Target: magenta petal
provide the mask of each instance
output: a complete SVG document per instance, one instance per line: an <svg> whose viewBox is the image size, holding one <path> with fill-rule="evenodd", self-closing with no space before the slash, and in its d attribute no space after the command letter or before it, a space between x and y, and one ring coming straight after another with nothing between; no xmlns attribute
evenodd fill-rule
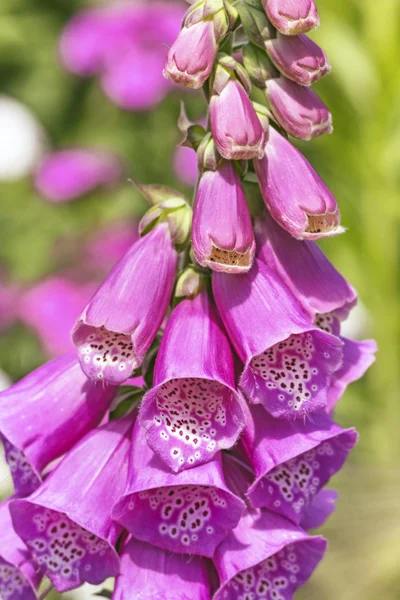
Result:
<svg viewBox="0 0 400 600"><path fill-rule="evenodd" d="M257 477L247 493L254 507L264 507L279 513L298 524L317 493L343 465L357 440L357 434L354 429L343 430L323 414L313 415L313 419L304 422L273 419L261 406L253 406L243 434L243 445Z"/></svg>
<svg viewBox="0 0 400 600"><path fill-rule="evenodd" d="M264 130L247 93L239 81L231 79L223 89L221 93L212 95L210 103L210 125L215 144L221 156L229 160L246 160L263 156L265 136Z"/></svg>
<svg viewBox="0 0 400 600"><path fill-rule="evenodd" d="M335 510L335 503L338 497L338 493L334 490L326 489L321 489L314 498L311 504L306 509L303 515L301 523L302 528L308 531L309 530L321 527L329 517Z"/></svg>
<svg viewBox="0 0 400 600"><path fill-rule="evenodd" d="M272 111L277 121L290 135L303 140L308 141L324 134L329 134L333 132L332 120L332 116L327 107L314 91L310 88L301 86L282 76L278 78L271 79L266 82L266 95Z"/></svg>
<svg viewBox="0 0 400 600"><path fill-rule="evenodd" d="M41 164L35 176L35 185L39 193L51 202L58 203L68 202L86 194L98 187L106 186L119 181L122 175L122 166L120 160L115 156L105 151L77 148L56 152L47 156Z"/></svg>
<svg viewBox="0 0 400 600"><path fill-rule="evenodd" d="M120 384L130 376L134 368L140 366L164 319L168 306L174 283L177 261L177 254L172 244L167 224L163 223L157 226L148 234L132 245L126 254L116 265L85 308L77 322L72 334L74 343L78 347L81 366L86 375L93 380L101 380L114 384Z"/></svg>
<svg viewBox="0 0 400 600"><path fill-rule="evenodd" d="M331 385L328 396L327 412L331 412L338 401L343 394L349 384L361 378L372 364L375 362L375 353L377 349L376 341L372 340L359 341L341 337L343 344L343 366L333 375Z"/></svg>
<svg viewBox="0 0 400 600"><path fill-rule="evenodd" d="M321 48L305 35L288 36L277 33L276 37L269 40L264 44L269 56L275 65L283 75L300 85L310 86L330 72L331 68L328 62L326 55Z"/></svg>
<svg viewBox="0 0 400 600"><path fill-rule="evenodd" d="M355 290L335 268L315 242L311 241L298 241L277 225L267 212L263 217L257 220L255 227L255 232L257 244L257 255L260 260L265 263L275 272L294 294L297 299L313 320L317 314L326 314L333 313L341 319L345 319L357 302L357 295Z"/></svg>
<svg viewBox="0 0 400 600"><path fill-rule="evenodd" d="M31 550L34 560L45 572L59 593L79 586L85 582L99 584L107 578L118 575L119 561L114 545L119 533L111 518L111 508L122 493L126 483L128 457L133 419L114 421L90 433L70 451L37 491L25 500L14 500L10 507L15 530Z"/></svg>
<svg viewBox="0 0 400 600"><path fill-rule="evenodd" d="M265 511L253 513L247 513L231 533L219 546L213 560L220 577L221 586L212 600L235 600L251 598L257 599L292 600L295 591L307 581L323 557L326 549L326 541L320 537L312 537L279 515Z"/></svg>
<svg viewBox="0 0 400 600"><path fill-rule="evenodd" d="M300 240L305 239L312 240L335 235L344 231L340 226L340 218L338 206L334 196L302 154L285 138L271 127L268 141L265 147L265 153L263 158L253 162L264 201L270 213L277 223L293 237Z"/></svg>
<svg viewBox="0 0 400 600"><path fill-rule="evenodd" d="M73 348L70 332L82 308L90 298L94 291L92 284L80 285L65 277L57 276L40 282L22 294L18 304L18 315L20 319L37 333L46 351L52 356L67 352Z"/></svg>
<svg viewBox="0 0 400 600"><path fill-rule="evenodd" d="M153 383L154 387L144 396L139 417L147 433L147 439L150 446L174 472L209 461L219 450L233 446L244 425L242 408L243 398L235 388L233 360L231 349L215 311L205 291L195 298L182 301L174 310L168 321L161 343L155 366Z"/></svg>
<svg viewBox="0 0 400 600"><path fill-rule="evenodd" d="M211 600L206 563L204 559L194 556L190 557L169 552L131 538L123 547L121 557L121 571L116 580L113 596L113 600Z"/></svg>
<svg viewBox="0 0 400 600"><path fill-rule="evenodd" d="M251 268L255 252L255 243L251 218L240 179L231 162L224 161L216 171L207 171L201 176L196 195L193 218L193 249L197 260L204 267L208 267L216 271L231 273L237 273L246 272Z"/></svg>
<svg viewBox="0 0 400 600"><path fill-rule="evenodd" d="M267 15L272 24L282 33L286 35L293 35L307 32L319 25L319 18L316 6L314 0L261 0Z"/></svg>
<svg viewBox="0 0 400 600"><path fill-rule="evenodd" d="M249 273L233 277L220 273L213 273L213 292L219 311L232 343L245 366L240 383L241 388L253 403L260 403L276 418L299 418L326 407L328 391L332 375L342 364L342 342L337 338L316 328L309 320L293 295L267 266L257 259Z"/></svg>
<svg viewBox="0 0 400 600"><path fill-rule="evenodd" d="M10 500L5 500L0 505L0 598L3 600L37 600L37 592L42 576L32 562L30 558L28 549L24 543L19 537L14 530L9 509Z"/></svg>
<svg viewBox="0 0 400 600"><path fill-rule="evenodd" d="M39 485L42 471L51 462L69 450L89 431L100 423L115 394L116 388L89 382L81 370L73 352L46 363L6 390L0 393L0 434L4 440L6 456L12 474L17 495L25 496L33 491Z"/></svg>
<svg viewBox="0 0 400 600"><path fill-rule="evenodd" d="M173 552L209 556L213 555L216 547L232 528L236 526L245 508L244 502L230 492L224 481L220 454L206 464L174 474L169 471L163 463L147 445L143 428L137 422L134 429L127 487L124 494L113 510L113 518L132 534L135 538Z"/></svg>
<svg viewBox="0 0 400 600"><path fill-rule="evenodd" d="M218 46L215 35L213 19L203 20L188 28L183 27L177 38L170 48L165 62L164 71L164 76L181 85L194 89L198 89L202 87L211 73L218 50Z"/></svg>

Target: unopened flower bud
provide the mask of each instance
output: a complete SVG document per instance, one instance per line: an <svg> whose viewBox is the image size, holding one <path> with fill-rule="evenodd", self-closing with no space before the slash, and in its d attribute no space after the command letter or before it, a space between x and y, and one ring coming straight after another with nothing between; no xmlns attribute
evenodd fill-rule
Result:
<svg viewBox="0 0 400 600"><path fill-rule="evenodd" d="M177 39L169 50L164 68L164 76L170 79L176 83L194 89L198 89L202 87L209 76L213 67L216 57L218 48L218 44L216 39L213 20L201 21L190 27L183 27Z"/></svg>
<svg viewBox="0 0 400 600"><path fill-rule="evenodd" d="M249 159L262 156L265 136L262 126L249 97L244 88L236 79L230 78L221 91L213 94L210 103L210 122L212 134L219 153L228 160L234 160Z"/></svg>
<svg viewBox="0 0 400 600"><path fill-rule="evenodd" d="M328 62L326 55L323 50L308 37L306 35L288 36L278 33L276 37L267 41L265 47L271 59L280 72L288 78L300 85L310 86L330 72L331 68Z"/></svg>
<svg viewBox="0 0 400 600"><path fill-rule="evenodd" d="M204 277L200 271L193 267L188 267L183 271L179 277L176 285L175 294L176 298L194 297L203 289L204 285Z"/></svg>
<svg viewBox="0 0 400 600"><path fill-rule="evenodd" d="M197 159L198 171L201 172L207 170L215 171L221 158L219 154L214 141L210 132L203 139L198 149L197 154Z"/></svg>
<svg viewBox="0 0 400 600"><path fill-rule="evenodd" d="M255 251L255 243L251 219L241 182L232 163L224 161L219 169L213 172L209 170L203 174L200 180L195 203L193 221L193 247L196 258L202 267L208 267L215 271L221 271L229 273L242 273L247 271L251 268Z"/></svg>
<svg viewBox="0 0 400 600"><path fill-rule="evenodd" d="M265 12L262 7L261 2L255 2L251 0L248 1L244 0L239 2L237 7L244 30L248 40L262 49L264 48L265 41L274 36L275 30L266 16Z"/></svg>
<svg viewBox="0 0 400 600"><path fill-rule="evenodd" d="M252 82L255 85L261 89L264 89L266 85L266 81L270 79L279 77L279 72L265 53L265 51L250 43L244 46L243 51L243 58L244 66Z"/></svg>
<svg viewBox="0 0 400 600"><path fill-rule="evenodd" d="M272 111L277 121L290 135L303 140L308 141L324 134L332 133L333 129L332 122L332 115L327 107L312 89L299 85L284 77L277 79L272 79L267 82L266 87L266 95Z"/></svg>
<svg viewBox="0 0 400 600"><path fill-rule="evenodd" d="M319 25L319 18L316 6L314 0L261 0L267 15L272 24L282 33L286 35L294 35L307 32Z"/></svg>

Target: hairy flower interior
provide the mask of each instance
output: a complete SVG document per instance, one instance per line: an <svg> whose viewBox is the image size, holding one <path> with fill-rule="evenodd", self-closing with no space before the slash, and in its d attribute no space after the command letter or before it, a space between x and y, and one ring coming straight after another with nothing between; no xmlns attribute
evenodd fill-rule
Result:
<svg viewBox="0 0 400 600"><path fill-rule="evenodd" d="M230 267L243 268L243 270L248 270L251 266L252 263L250 250L244 253L241 253L234 250L227 250L221 249L213 245L211 252L208 258L208 262L218 264L227 268L221 270L231 271Z"/></svg>
<svg viewBox="0 0 400 600"><path fill-rule="evenodd" d="M15 599L16 600L32 600L36 597L29 583L18 568L12 565L0 558L0 598L3 600Z"/></svg>
<svg viewBox="0 0 400 600"><path fill-rule="evenodd" d="M291 544L276 554L259 563L253 567L240 572L226 585L222 594L223 600L287 600L292 599L294 591L299 587L297 575L300 571L301 566L301 562L296 549L297 544Z"/></svg>
<svg viewBox="0 0 400 600"><path fill-rule="evenodd" d="M306 233L312 234L321 233L327 233L331 232L335 230L339 227L339 219L336 213L332 214L328 214L322 215L313 215L307 214L308 221L308 225L306 229Z"/></svg>
<svg viewBox="0 0 400 600"><path fill-rule="evenodd" d="M25 455L23 452L11 444L7 439L0 435L0 440L3 442L6 461L10 469L16 494L23 496L26 496L33 492L40 484L40 480L32 468Z"/></svg>
<svg viewBox="0 0 400 600"><path fill-rule="evenodd" d="M131 336L121 333L110 331L104 326L98 328L91 327L88 332L84 340L79 343L80 359L83 369L88 376L93 379L101 379L105 378L105 369L107 375L115 373L114 377L117 379L120 373L122 377L132 372L136 365L136 358L134 352Z"/></svg>

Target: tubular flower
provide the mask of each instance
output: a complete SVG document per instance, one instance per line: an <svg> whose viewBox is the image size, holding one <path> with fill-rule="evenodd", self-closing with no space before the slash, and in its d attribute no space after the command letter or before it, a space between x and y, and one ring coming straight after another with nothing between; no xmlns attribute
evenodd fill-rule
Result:
<svg viewBox="0 0 400 600"><path fill-rule="evenodd" d="M120 532L111 519L111 508L122 493L126 482L127 464L133 420L127 418L119 421L114 421L90 433L69 452L38 490L26 499L13 500L10 507L14 528L30 550L35 562L49 577L57 591L62 592L75 588L86 582L97 584L119 573L119 559L114 547ZM88 480L88 464L92 469ZM77 490L79 490L79 500L77 503ZM96 513L93 517L94 506Z"/></svg>
<svg viewBox="0 0 400 600"><path fill-rule="evenodd" d="M177 254L172 244L167 224L161 222L149 234L137 241L113 269L86 307L77 322L72 333L73 340L79 351L79 359L83 370L90 379L103 380L107 383L120 384L130 376L133 369L140 366L164 319L170 299L177 265Z"/></svg>
<svg viewBox="0 0 400 600"><path fill-rule="evenodd" d="M175 472L209 461L219 450L233 446L244 425L243 400L235 388L233 358L229 343L205 290L192 300L185 299L176 307L168 321L161 343L154 370L153 387L144 397L139 417L141 423L147 431L147 440L151 448Z"/></svg>
<svg viewBox="0 0 400 600"><path fill-rule="evenodd" d="M294 421L273 419L261 406L253 406L248 418L242 441L246 453L257 477L247 492L252 506L259 508L263 507L280 514L297 524L301 524L302 518L321 488L327 484L332 475L339 471L357 440L357 435L354 429L343 430L324 415L318 415L304 424Z"/></svg>
<svg viewBox="0 0 400 600"><path fill-rule="evenodd" d="M292 80L299 85L307 86L311 85L329 73L331 69L326 55L321 48L305 35L291 36L283 35L277 32L277 36L265 42L265 47L271 60L280 72L286 77Z"/></svg>
<svg viewBox="0 0 400 600"><path fill-rule="evenodd" d="M213 276L213 291L218 308L233 345L245 366L240 381L240 387L254 404L261 403L270 414L279 418L299 418L326 407L332 375L342 365L342 343L338 338L319 329L310 321L293 295L267 266L257 259L250 273L234 277L216 272Z"/></svg>
<svg viewBox="0 0 400 600"><path fill-rule="evenodd" d="M326 541L320 537L312 537L279 515L265 511L254 511L246 513L237 526L219 546L213 559L220 578L221 585L213 600L236 600L241 597L265 598L269 597L281 600L291 600L296 590L306 582L324 555L326 548Z"/></svg>
<svg viewBox="0 0 400 600"><path fill-rule="evenodd" d="M43 471L52 461L71 449L84 435L99 424L106 412L116 391L115 387L91 383L82 372L74 352L54 359L36 370L14 385L0 393L0 436L4 442L5 454L14 481L15 491L18 496L26 496L38 487L41 481Z"/></svg>
<svg viewBox="0 0 400 600"><path fill-rule="evenodd" d="M113 517L131 533L135 538L173 552L193 554L212 557L218 544L238 522L245 508L245 503L229 491L224 481L220 454L213 458L210 462L177 474L171 473L147 445L143 428L137 422L134 431L127 486L124 494L113 510Z"/></svg>
<svg viewBox="0 0 400 600"><path fill-rule="evenodd" d="M14 531L9 510L10 499L0 503L0 529L1 533L0 540L0 597L4 600L37 600L37 592L42 576L40 572L29 557L29 552L27 547Z"/></svg>
<svg viewBox="0 0 400 600"><path fill-rule="evenodd" d="M262 0L263 6L269 19L279 32L286 35L294 35L307 32L319 25L319 19L317 9L314 0Z"/></svg>
<svg viewBox="0 0 400 600"><path fill-rule="evenodd" d="M310 88L299 85L293 81L282 76L283 77L270 79L266 83L266 96L272 111L279 125L291 135L302 140L309 141L324 134L329 134L333 132L332 120L332 116L327 107L314 91Z"/></svg>
<svg viewBox="0 0 400 600"><path fill-rule="evenodd" d="M261 123L246 91L240 82L234 79L230 79L221 91L212 95L210 103L210 126L217 149L224 158L231 160L246 160L262 156L265 136Z"/></svg>
<svg viewBox="0 0 400 600"><path fill-rule="evenodd" d="M316 239L332 236L343 232L340 222L339 210L334 196L300 152L286 139L271 127L268 141L265 147L265 153L262 159L254 161L254 165L264 201L270 213L276 221L294 237L298 239Z"/></svg>
<svg viewBox="0 0 400 600"><path fill-rule="evenodd" d="M204 267L209 267L213 270L234 273L246 272L251 268L255 252L255 243L251 218L240 179L231 162L226 161L215 171L207 171L201 176L196 196L193 219L193 249L198 262Z"/></svg>
<svg viewBox="0 0 400 600"><path fill-rule="evenodd" d="M117 577L113 596L113 600L177 600L212 600L206 561L201 557L176 554L137 540L133 537L122 547L120 575Z"/></svg>

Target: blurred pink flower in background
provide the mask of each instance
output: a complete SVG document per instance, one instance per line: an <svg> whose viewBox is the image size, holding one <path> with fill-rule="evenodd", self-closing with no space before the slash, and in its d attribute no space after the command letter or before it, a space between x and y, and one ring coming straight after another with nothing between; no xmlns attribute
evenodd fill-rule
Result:
<svg viewBox="0 0 400 600"><path fill-rule="evenodd" d="M38 192L49 201L55 203L65 203L84 195L99 187L109 186L118 182L121 178L123 173L122 162L117 156L107 151L95 149L74 148L55 152L46 156L38 167L34 179L35 186Z"/></svg>
<svg viewBox="0 0 400 600"><path fill-rule="evenodd" d="M175 175L185 184L190 187L194 187L198 177L197 160L197 156L193 149L187 147L179 146L175 149L173 164Z"/></svg>
<svg viewBox="0 0 400 600"><path fill-rule="evenodd" d="M178 34L185 9L184 3L170 2L128 2L115 2L82 11L73 17L64 29L60 41L60 52L63 65L72 72L81 76L100 75L101 84L106 95L117 105L128 110L147 110L160 102L173 85L162 76L162 71L167 49L173 42Z"/></svg>
<svg viewBox="0 0 400 600"><path fill-rule="evenodd" d="M101 272L102 277L107 274L120 258L127 252L130 247L138 238L137 224L133 223L129 224L125 222L117 222L100 231L96 232L86 244L85 255L84 259L86 268L90 269L97 272Z"/></svg>

